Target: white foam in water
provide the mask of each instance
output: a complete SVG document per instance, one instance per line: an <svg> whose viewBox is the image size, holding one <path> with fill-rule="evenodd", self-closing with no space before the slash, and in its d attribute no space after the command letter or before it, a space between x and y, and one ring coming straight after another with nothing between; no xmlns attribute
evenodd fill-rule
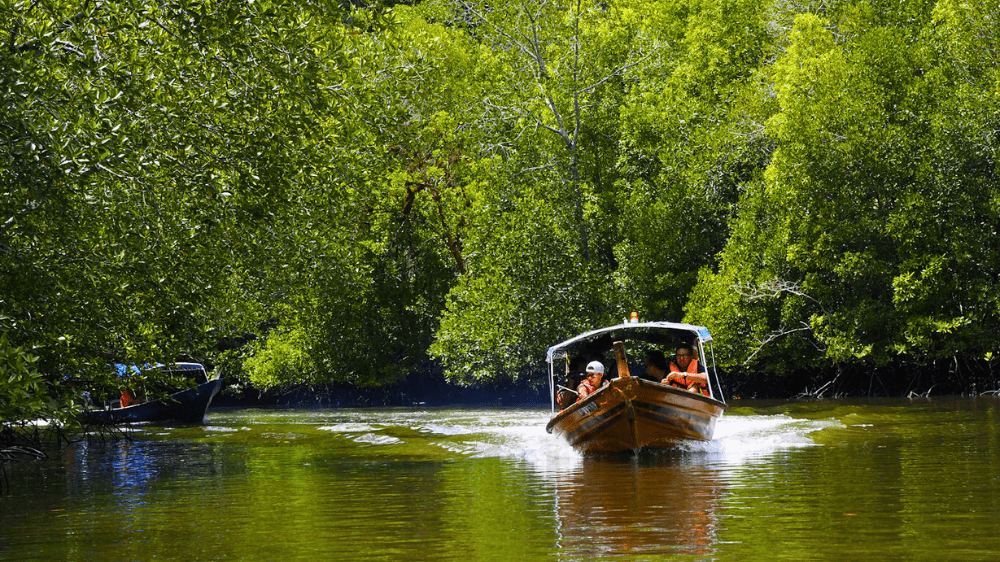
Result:
<svg viewBox="0 0 1000 562"><path fill-rule="evenodd" d="M404 442L396 437L379 434L380 427L404 427L431 438L427 444L457 455L474 458L509 458L523 461L544 472L573 470L582 465L584 457L563 439L546 432L545 427L552 415L546 410L419 410L403 412L387 412L373 415L367 411L357 420L323 426L319 429L342 434L355 442L379 445L390 445ZM718 422L713 440L706 442L687 441L678 447L686 460L699 464L735 466L757 463L781 451L817 445L809 434L819 430L842 425L839 421L800 419L781 414L775 415L723 416Z"/></svg>
<svg viewBox="0 0 1000 562"><path fill-rule="evenodd" d="M436 440L429 444L453 453L474 458L502 457L522 459L536 464L549 465L581 462L582 457L563 440L546 433L545 426L552 415L546 410L433 410L428 411L396 412L378 422L387 425L403 425L422 434L446 437L456 437L454 441L446 439Z"/></svg>
<svg viewBox="0 0 1000 562"><path fill-rule="evenodd" d="M354 441L360 443L368 443L378 445L388 445L402 443L402 440L395 437L368 433L353 438Z"/></svg>
<svg viewBox="0 0 1000 562"><path fill-rule="evenodd" d="M474 433L474 430L468 427L463 427L451 425L435 424L423 424L425 425L414 426L413 429L422 433L429 433L441 435L464 435Z"/></svg>
<svg viewBox="0 0 1000 562"><path fill-rule="evenodd" d="M699 458L712 464L739 465L756 462L783 450L816 446L809 434L815 431L841 425L833 420L802 420L783 415L765 416L725 416L718 421L714 440L706 442L688 441L677 447L693 460ZM469 433L477 434L480 438L464 443L470 447L467 453L474 457L503 457L520 459L546 471L563 471L577 467L583 462L583 455L574 449L563 439L547 433L545 427L550 417L549 412L501 412L490 416L484 425L466 427Z"/></svg>
<svg viewBox="0 0 1000 562"><path fill-rule="evenodd" d="M235 432L240 431L236 428L219 426L207 426L203 429L208 432Z"/></svg>
<svg viewBox="0 0 1000 562"><path fill-rule="evenodd" d="M342 423L338 424L318 427L319 431L320 430L342 433L370 432L375 430L370 424L360 423Z"/></svg>
<svg viewBox="0 0 1000 562"><path fill-rule="evenodd" d="M469 444L460 444L444 442L435 442L431 445L434 445L452 453L469 456L473 455L476 451L474 447Z"/></svg>
<svg viewBox="0 0 1000 562"><path fill-rule="evenodd" d="M784 415L754 416L725 416L718 421L713 441L703 442L690 441L683 444L683 450L710 454L713 460L727 464L743 464L767 457L780 451L791 449L816 446L815 441L808 435L812 432L842 424L831 420L811 420L797 419Z"/></svg>
<svg viewBox="0 0 1000 562"><path fill-rule="evenodd" d="M481 427L479 432L487 432L489 439L475 441L470 443L474 448L473 457L500 457L515 458L548 470L565 470L574 468L582 462L583 458L582 454L575 450L563 439L547 433L545 427L550 418L549 412L535 412L513 411L494 418L488 427Z"/></svg>

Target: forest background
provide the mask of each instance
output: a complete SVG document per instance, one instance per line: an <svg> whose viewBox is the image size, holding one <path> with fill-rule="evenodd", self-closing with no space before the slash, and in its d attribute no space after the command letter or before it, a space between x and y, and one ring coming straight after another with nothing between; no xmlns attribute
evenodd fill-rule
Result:
<svg viewBox="0 0 1000 562"><path fill-rule="evenodd" d="M322 0L232 2L219 0L0 0L0 420L70 417L81 386L117 388L109 362L200 361L222 371L232 393L335 387L390 389L431 372L458 386L542 386L545 347L587 329L619 322L635 309L643 320L682 320L710 327L729 389L749 395L836 394L976 393L996 390L1000 255L997 145L1000 132L1000 8L996 3L955 0L679 0L486 2L437 0L390 5Z"/></svg>

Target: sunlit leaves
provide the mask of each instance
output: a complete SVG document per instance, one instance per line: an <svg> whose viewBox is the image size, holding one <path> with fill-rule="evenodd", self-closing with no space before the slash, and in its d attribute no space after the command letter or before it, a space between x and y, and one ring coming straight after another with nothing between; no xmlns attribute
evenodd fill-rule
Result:
<svg viewBox="0 0 1000 562"><path fill-rule="evenodd" d="M639 309L641 318L686 319L709 324L733 361L781 368L994 352L998 312L998 144L1000 93L995 6L966 2L763 3L750 1L536 2L496 5L441 1L357 10L339 2L201 2L39 3L0 1L0 257L0 326L48 378L71 372L102 378L111 359L213 358L216 350L256 340L242 356L259 384L334 381L372 384L399 379L437 357L456 381L526 376L550 342Z"/></svg>
<svg viewBox="0 0 1000 562"><path fill-rule="evenodd" d="M740 208L759 212L741 213L722 258L722 273L708 276L695 295L698 304L723 315L718 322L743 333L743 341L763 351L755 356L759 362L784 362L798 339L813 362L862 360L882 363L900 355L921 357L984 352L984 329L998 321L991 297L981 298L994 283L984 280L997 265L996 256L981 237L994 238L995 209L987 203L995 187L994 131L996 120L991 91L981 79L993 71L970 61L982 61L991 37L974 21L979 9L939 3L932 14L929 6L911 6L906 17L870 6L842 9L832 21L810 14L796 16L786 52L773 65L774 89L779 108L768 123L778 147L765 175L766 189L748 192ZM790 295L736 294L726 290L761 277L795 283L806 300ZM977 35L987 42L975 56L957 36ZM769 301L770 313L759 317L753 312ZM734 310L751 322L734 323Z"/></svg>
<svg viewBox="0 0 1000 562"><path fill-rule="evenodd" d="M38 354L40 371L53 380L70 373L96 385L106 376L109 361L162 361L191 357L205 361L218 341L254 318L238 300L252 284L245 273L267 270L264 256L275 251L275 201L288 201L289 187L303 188L302 170L325 169L300 157L317 155L305 132L319 130L317 96L337 68L335 53L318 58L315 46L336 50L343 34L338 7L305 3L290 8L263 1L235 7L212 2L152 4L140 0L117 3L4 3L0 8L5 31L0 91L4 112L0 118L3 234L2 323L14 341Z"/></svg>

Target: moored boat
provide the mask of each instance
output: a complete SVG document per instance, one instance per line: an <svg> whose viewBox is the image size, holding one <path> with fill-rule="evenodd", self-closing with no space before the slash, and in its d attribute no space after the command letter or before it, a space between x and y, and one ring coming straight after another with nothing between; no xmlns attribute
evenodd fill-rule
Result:
<svg viewBox="0 0 1000 562"><path fill-rule="evenodd" d="M672 447L684 440L711 440L718 420L727 408L714 366L706 367L707 384L695 389L679 388L642 375L632 375L644 369L630 367L626 353L641 358L648 351L672 352L679 347L689 346L694 353L696 366L702 358L714 359L709 330L702 326L668 322L632 322L603 328L582 334L553 346L547 352L553 413L546 431L564 437L573 447L586 453L618 452ZM588 396L574 402L566 397L575 399L576 365L592 359L614 367L616 372L606 373L607 382ZM567 387L557 382L563 377Z"/></svg>
<svg viewBox="0 0 1000 562"><path fill-rule="evenodd" d="M169 372L175 375L180 375L195 385L172 393L165 397L146 401L136 401L132 393L124 391L123 399L110 402L99 408L85 409L80 416L80 420L84 423L113 424L166 421L201 422L212 400L221 388L222 380L217 374L209 376L203 365L196 363L175 363L168 365L158 364L146 370L156 369ZM120 374L140 370L135 366L127 368L123 365L116 365Z"/></svg>

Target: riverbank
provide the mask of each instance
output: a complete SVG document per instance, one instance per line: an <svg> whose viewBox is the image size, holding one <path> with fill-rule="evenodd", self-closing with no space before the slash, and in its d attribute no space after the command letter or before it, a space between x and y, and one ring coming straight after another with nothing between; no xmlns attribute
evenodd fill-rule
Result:
<svg viewBox="0 0 1000 562"><path fill-rule="evenodd" d="M810 400L849 397L921 397L993 394L1000 392L1000 369L995 374L992 363L951 361L919 365L893 365L876 368L845 366L835 370L801 370L781 374L740 371L720 371L719 375L725 399L801 399ZM487 385L463 386L449 383L440 372L423 371L413 373L403 382L383 387L363 388L345 384L328 384L263 391L229 382L212 404L228 406L353 407L380 407L466 405L505 407L546 406L550 405L547 373L539 371L528 378L536 383L506 382Z"/></svg>
<svg viewBox="0 0 1000 562"><path fill-rule="evenodd" d="M848 366L827 370L800 370L784 374L740 372L719 373L724 390L729 398L768 399L823 399L848 397L924 397L965 395L974 396L1000 393L1000 371L993 362L949 360L932 362L928 364L899 364L880 367Z"/></svg>
<svg viewBox="0 0 1000 562"><path fill-rule="evenodd" d="M224 406L267 406L348 408L353 407L390 407L464 405L471 405L491 407L525 407L549 405L548 384L534 386L527 383L506 382L487 385L464 386L448 383L441 372L423 371L412 373L404 382L378 387L359 387L342 383L334 383L261 390L226 381L221 392L213 401L213 405ZM539 372L538 380L547 380L547 375Z"/></svg>

